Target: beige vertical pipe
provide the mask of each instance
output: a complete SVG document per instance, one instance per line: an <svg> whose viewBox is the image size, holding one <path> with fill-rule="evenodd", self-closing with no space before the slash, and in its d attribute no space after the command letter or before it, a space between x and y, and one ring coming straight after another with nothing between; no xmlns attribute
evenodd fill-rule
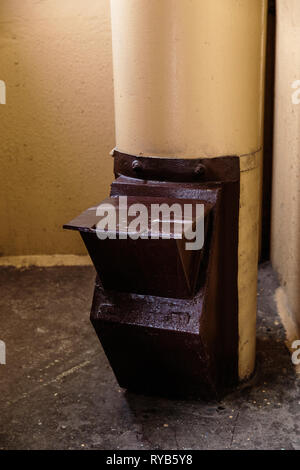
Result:
<svg viewBox="0 0 300 470"><path fill-rule="evenodd" d="M111 0L115 96L116 142L118 150L131 154L150 156L192 158L240 155L241 181L239 247L239 372L241 380L253 372L255 357L256 290L257 270L260 162L262 157L264 68L267 0Z"/></svg>
<svg viewBox="0 0 300 470"><path fill-rule="evenodd" d="M299 134L300 126L300 0L277 0L276 75L275 98L274 156L273 177L271 253L272 264L278 272L283 288L283 293L286 297L285 302L288 307L280 312L287 320L289 316L289 310L300 330L300 139Z"/></svg>

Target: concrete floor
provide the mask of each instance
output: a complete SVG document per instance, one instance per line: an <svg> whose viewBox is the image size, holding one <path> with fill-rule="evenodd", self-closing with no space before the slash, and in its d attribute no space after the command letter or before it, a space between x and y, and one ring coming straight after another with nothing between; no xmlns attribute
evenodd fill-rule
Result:
<svg viewBox="0 0 300 470"><path fill-rule="evenodd" d="M94 272L92 267L33 268L22 270L0 268L0 339L6 342L8 364L0 366L0 449L163 449L300 449L300 379L295 376L289 353L284 344L284 332L276 313L273 295L277 282L269 264L260 267L258 298L259 303L257 356L258 370L255 380L246 388L236 391L220 402L178 401L134 395L119 388L89 320L89 311L93 292Z"/></svg>

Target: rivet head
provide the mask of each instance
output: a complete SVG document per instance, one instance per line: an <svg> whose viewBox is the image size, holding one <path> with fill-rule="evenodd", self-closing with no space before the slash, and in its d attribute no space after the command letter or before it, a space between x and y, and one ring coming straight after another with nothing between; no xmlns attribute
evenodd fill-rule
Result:
<svg viewBox="0 0 300 470"><path fill-rule="evenodd" d="M132 169L136 172L138 172L142 170L142 166L141 162L137 161L139 160L134 160L132 163Z"/></svg>
<svg viewBox="0 0 300 470"><path fill-rule="evenodd" d="M199 176L203 176L205 173L206 169L204 165L202 164L198 164L195 168L196 169L194 171L195 175Z"/></svg>

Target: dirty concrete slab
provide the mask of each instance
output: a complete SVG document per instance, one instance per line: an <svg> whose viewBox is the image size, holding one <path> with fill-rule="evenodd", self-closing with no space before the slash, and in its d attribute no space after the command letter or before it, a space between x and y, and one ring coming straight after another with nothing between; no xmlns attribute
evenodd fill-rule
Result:
<svg viewBox="0 0 300 470"><path fill-rule="evenodd" d="M289 353L284 344L285 335L276 312L273 295L277 285L276 277L269 264L260 266L258 292L257 374L249 386L235 391L219 402L181 401L139 396L120 389L89 321L89 311L92 298L95 273L92 267L31 268L23 270L0 268L0 339L6 342L8 364L0 366L0 449L140 449L162 449L300 449L300 380L295 375Z"/></svg>

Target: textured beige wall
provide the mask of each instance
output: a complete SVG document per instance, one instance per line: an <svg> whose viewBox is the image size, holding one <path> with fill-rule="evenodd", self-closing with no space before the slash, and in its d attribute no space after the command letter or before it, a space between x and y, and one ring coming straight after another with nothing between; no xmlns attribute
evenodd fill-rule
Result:
<svg viewBox="0 0 300 470"><path fill-rule="evenodd" d="M277 0L277 35L275 107L274 152L273 185L271 258L274 266L279 274L282 286L287 297L287 305L300 326L300 81L297 86L298 90L291 87L293 83L300 80L300 0ZM292 94L298 103L292 101Z"/></svg>
<svg viewBox="0 0 300 470"><path fill-rule="evenodd" d="M61 226L86 208L100 201L107 195L112 177L112 159L107 155L114 145L114 125L110 17L108 0L0 0L0 79L7 83L7 105L0 105L0 216L1 220L0 241L0 254L5 255L68 253L86 253L78 234L62 231Z"/></svg>

